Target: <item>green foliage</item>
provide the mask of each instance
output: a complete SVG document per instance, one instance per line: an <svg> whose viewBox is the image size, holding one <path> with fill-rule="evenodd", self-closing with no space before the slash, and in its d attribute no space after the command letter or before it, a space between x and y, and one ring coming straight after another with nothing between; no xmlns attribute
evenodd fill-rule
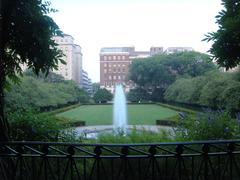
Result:
<svg viewBox="0 0 240 180"><path fill-rule="evenodd" d="M50 13L56 11L50 7L50 3L46 1L44 2L41 0L37 1L33 1L23 0L15 1L3 0L2 6L2 16L4 20L2 31L3 35L1 41L1 47L4 51L0 69L4 70L3 76L6 77L6 76L13 80L17 77L15 73L21 73L22 71L20 64L25 64L33 69L37 73L40 71L47 72L51 69L56 69L58 62L64 62L61 60L62 52L57 48L57 44L51 39L53 35L61 35L62 33L57 25L50 16L46 16Z"/></svg>
<svg viewBox="0 0 240 180"><path fill-rule="evenodd" d="M224 7L224 9L220 11L218 15L216 17L216 21L219 26L219 30L207 34L205 39L204 40L208 42L213 40L213 44L209 52L213 55L213 59L215 59L218 64L222 67L226 67L227 69L235 67L240 64L240 50L239 52L240 44L240 33L239 29L240 19L240 2L238 1L222 0L222 4Z"/></svg>
<svg viewBox="0 0 240 180"><path fill-rule="evenodd" d="M58 140L58 136L61 131L64 127L59 123L57 119L52 116L45 114L40 114L34 111L28 111L30 110L26 111L18 111L8 114L8 118L11 129L11 138L12 140L23 141L21 140L30 141L56 141Z"/></svg>
<svg viewBox="0 0 240 180"><path fill-rule="evenodd" d="M163 102L164 100L164 95L165 89L163 88L155 88L151 94L151 97L150 97L152 101L157 102Z"/></svg>
<svg viewBox="0 0 240 180"><path fill-rule="evenodd" d="M95 141L98 143L145 143L168 142L173 141L171 134L170 136L170 131L164 129L158 132L154 132L148 131L144 129L140 130L138 130L134 128L127 133L127 135L122 134L106 133L100 134L96 140L92 140Z"/></svg>
<svg viewBox="0 0 240 180"><path fill-rule="evenodd" d="M140 87L144 88L150 94L153 101L163 101L163 95L166 89L173 83L174 83L177 78L182 77L196 77L205 74L205 73L216 69L216 68L212 62L210 62L210 58L208 55L196 52L186 52L178 53L167 55L159 55L152 57L142 59L138 59L134 61L130 67L129 78L133 81Z"/></svg>
<svg viewBox="0 0 240 180"><path fill-rule="evenodd" d="M95 93L93 98L96 103L106 103L107 101L111 101L113 97L112 93L107 90L108 89L102 88L104 89L100 89Z"/></svg>
<svg viewBox="0 0 240 180"><path fill-rule="evenodd" d="M60 80L62 78L58 75L53 75L53 73L50 73L50 76L46 78L45 76L43 77L28 76L24 75L21 79L21 84L17 85L16 84L12 86L12 90L6 93L6 105L7 111L15 111L21 109L26 109L30 108L41 109L45 107L59 107L66 104L75 102L86 103L89 99L88 95L82 90L78 88L75 82L63 80L59 81L55 81L53 77L57 77L56 79Z"/></svg>
<svg viewBox="0 0 240 180"><path fill-rule="evenodd" d="M93 96L100 88L100 83L93 83L92 86L93 92Z"/></svg>
<svg viewBox="0 0 240 180"><path fill-rule="evenodd" d="M144 101L142 102L149 100L149 96L147 92L147 91L142 88L134 88L136 89L131 89L129 93L128 92L127 97L128 101L135 102L139 102L140 100L140 102Z"/></svg>
<svg viewBox="0 0 240 180"><path fill-rule="evenodd" d="M66 63L61 59L63 55L62 51L57 48L57 45L52 38L55 35L62 35L62 33L57 25L48 14L56 11L50 7L50 3L48 1L36 0L31 1L27 0L2 0L1 3L0 34L0 141L4 141L8 140L7 133L8 135L8 123L5 117L4 110L5 103L4 100L4 89L10 86L7 79L15 83L19 82L18 74L22 75L22 69L21 65L25 65L33 70L37 75L40 72L48 73L51 69L57 69L59 63Z"/></svg>
<svg viewBox="0 0 240 180"><path fill-rule="evenodd" d="M230 115L226 112L210 112L206 113L207 112L196 115L198 116L193 117L193 118L189 116L181 120L178 126L175 130L177 135L177 140L191 141L200 140L215 140L234 139L238 139L240 134L239 133L239 125L236 120L232 119Z"/></svg>
<svg viewBox="0 0 240 180"><path fill-rule="evenodd" d="M211 70L215 69L215 66L211 63L208 55L196 52L186 52L178 53L167 55L160 55L152 57L137 60L133 61L132 66L131 64L129 78L133 81L140 86L157 87L165 87L174 82L177 76L188 76L193 77L201 75Z"/></svg>
<svg viewBox="0 0 240 180"><path fill-rule="evenodd" d="M230 110L239 110L240 106L239 102L240 82L235 80L234 75L226 73L215 72L211 72L206 74L206 75L188 79L183 78L176 80L176 82L169 86L164 95L165 100L169 101L173 101L182 103L203 105L214 108L226 108Z"/></svg>

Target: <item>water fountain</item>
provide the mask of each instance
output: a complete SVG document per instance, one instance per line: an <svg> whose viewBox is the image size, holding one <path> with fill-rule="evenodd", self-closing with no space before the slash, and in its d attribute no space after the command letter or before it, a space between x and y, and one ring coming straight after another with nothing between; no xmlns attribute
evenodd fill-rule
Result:
<svg viewBox="0 0 240 180"><path fill-rule="evenodd" d="M126 134L127 128L127 114L126 99L125 94L123 88L121 84L117 84L115 88L114 102L113 109L113 128L117 133L121 132L125 134Z"/></svg>
<svg viewBox="0 0 240 180"><path fill-rule="evenodd" d="M116 135L125 135L127 134L127 130L136 129L139 131L146 130L148 130L154 132L158 132L160 128L154 125L128 125L127 118L127 107L125 94L123 88L122 84L117 84L115 88L114 100L113 109L113 123L112 125L108 125L88 126L78 127L77 130L79 134L83 134L87 138L97 138L97 136L101 133L112 133L112 132Z"/></svg>

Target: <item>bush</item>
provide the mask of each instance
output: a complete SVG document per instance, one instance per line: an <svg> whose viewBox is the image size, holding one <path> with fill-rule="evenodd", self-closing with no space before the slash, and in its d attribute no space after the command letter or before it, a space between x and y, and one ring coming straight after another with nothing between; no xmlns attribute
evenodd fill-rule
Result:
<svg viewBox="0 0 240 180"><path fill-rule="evenodd" d="M11 140L22 141L22 140L29 141L57 141L59 133L61 132L64 127L55 117L45 114L40 114L34 111L28 111L16 112L8 114L9 123L11 128L11 131L10 136Z"/></svg>
<svg viewBox="0 0 240 180"><path fill-rule="evenodd" d="M106 133L100 134L96 140L91 140L99 143L147 143L166 142L173 141L172 137L170 132L166 130L162 130L158 132L153 132L142 129L142 130L133 129L126 135L122 134Z"/></svg>
<svg viewBox="0 0 240 180"><path fill-rule="evenodd" d="M75 82L71 81L63 80L63 81L55 79L56 81L51 80L47 81L39 77L25 76L21 77L21 83L17 85L13 85L11 91L5 93L6 95L6 110L12 112L18 111L19 109L26 110L30 108L34 108L38 110L40 109L44 111L45 110L51 110L65 106L74 103L87 103L90 98L84 91L80 89Z"/></svg>
<svg viewBox="0 0 240 180"><path fill-rule="evenodd" d="M201 113L195 116L196 117L186 116L187 117L181 119L176 129L175 129L177 137L177 140L191 141L200 140L218 140L231 139L235 139L239 138L239 125L237 121L231 118L230 114L226 112L215 111L215 112L211 111L213 112L209 112Z"/></svg>

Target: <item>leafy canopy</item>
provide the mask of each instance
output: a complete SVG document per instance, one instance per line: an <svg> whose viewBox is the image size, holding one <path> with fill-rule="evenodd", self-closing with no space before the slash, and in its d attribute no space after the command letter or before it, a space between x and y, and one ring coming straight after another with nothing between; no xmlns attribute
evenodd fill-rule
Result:
<svg viewBox="0 0 240 180"><path fill-rule="evenodd" d="M101 103L106 103L107 101L111 101L113 97L112 93L107 90L108 89L102 88L104 89L100 89L95 93L93 98L96 103L103 102Z"/></svg>
<svg viewBox="0 0 240 180"><path fill-rule="evenodd" d="M55 12L55 10L50 8L50 2L44 2L41 0L3 0L2 5L2 30L1 47L3 51L1 54L1 59L0 68L2 77L8 77L12 80L17 80L16 72L22 74L21 64L24 64L33 69L34 72L38 74L40 71L44 72L48 72L52 69L56 69L59 61L63 63L65 62L61 60L62 52L56 47L57 45L51 37L55 35L61 35L62 33L57 25L52 18L47 15L51 12Z"/></svg>
<svg viewBox="0 0 240 180"><path fill-rule="evenodd" d="M224 9L220 11L218 15L216 17L216 23L219 25L219 29L215 32L211 32L207 34L205 39L203 40L208 42L213 40L213 44L209 51L213 56L213 58L221 67L225 67L226 69L233 68L240 64L240 9L240 2L237 0L222 0L222 4L224 7Z"/></svg>

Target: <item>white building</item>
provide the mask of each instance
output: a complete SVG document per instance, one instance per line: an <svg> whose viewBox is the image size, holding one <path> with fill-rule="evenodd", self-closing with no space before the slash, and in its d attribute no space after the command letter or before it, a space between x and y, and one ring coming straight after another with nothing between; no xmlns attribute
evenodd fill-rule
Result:
<svg viewBox="0 0 240 180"><path fill-rule="evenodd" d="M74 44L74 38L70 35L64 34L63 37L59 36L54 36L53 38L57 44L58 44L60 49L62 50L64 55L65 55L63 58L66 63L67 64L59 64L58 66L58 70L54 70L53 72L54 72L61 75L67 80L71 80L75 81L79 86L80 84L80 80L82 69L82 58L81 47L78 45Z"/></svg>
<svg viewBox="0 0 240 180"><path fill-rule="evenodd" d="M171 54L180 52L193 51L193 48L191 47L168 47L165 51L166 54Z"/></svg>

